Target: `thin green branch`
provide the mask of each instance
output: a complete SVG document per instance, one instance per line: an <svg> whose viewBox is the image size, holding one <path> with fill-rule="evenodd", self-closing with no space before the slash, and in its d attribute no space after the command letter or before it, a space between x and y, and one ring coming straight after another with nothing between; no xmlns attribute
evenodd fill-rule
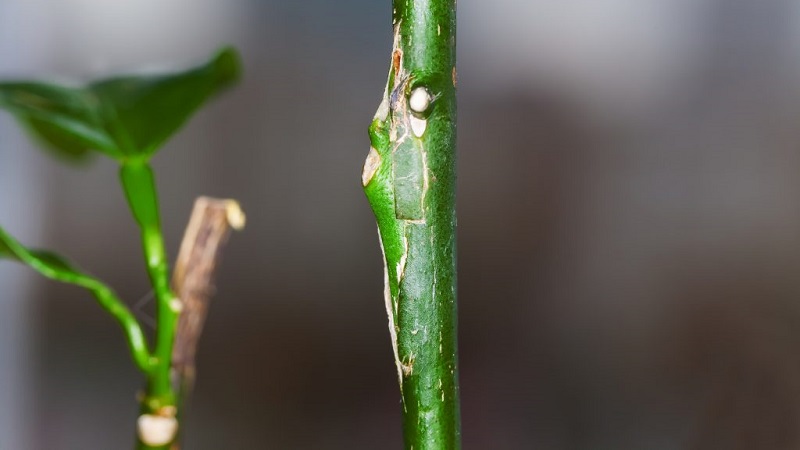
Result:
<svg viewBox="0 0 800 450"><path fill-rule="evenodd" d="M146 374L151 374L154 368L146 339L140 325L132 313L110 288L100 281L92 277L79 272L66 262L63 258L48 252L26 249L0 227L0 257L6 253L35 270L47 278L82 287L91 291L100 305L114 317L122 327L133 358L139 369Z"/></svg>

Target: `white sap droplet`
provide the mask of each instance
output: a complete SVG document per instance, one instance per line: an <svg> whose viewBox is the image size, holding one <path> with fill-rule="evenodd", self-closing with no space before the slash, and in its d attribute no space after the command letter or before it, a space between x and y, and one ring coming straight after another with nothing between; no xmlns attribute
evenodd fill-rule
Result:
<svg viewBox="0 0 800 450"><path fill-rule="evenodd" d="M416 87L412 92L409 101L409 105L411 109L415 112L420 113L426 111L430 104L430 97L427 91L424 87Z"/></svg>
<svg viewBox="0 0 800 450"><path fill-rule="evenodd" d="M140 440L145 444L149 446L160 446L168 444L175 438L178 427L178 421L173 417L169 417L147 414L142 414L137 421L137 429Z"/></svg>
<svg viewBox="0 0 800 450"><path fill-rule="evenodd" d="M410 124L413 132L416 137L422 137L426 129L427 121L424 119L422 119L412 116L410 118Z"/></svg>

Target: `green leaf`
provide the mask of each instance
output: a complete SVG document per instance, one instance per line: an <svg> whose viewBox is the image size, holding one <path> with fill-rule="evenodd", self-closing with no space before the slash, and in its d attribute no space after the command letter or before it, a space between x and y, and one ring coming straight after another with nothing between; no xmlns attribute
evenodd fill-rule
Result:
<svg viewBox="0 0 800 450"><path fill-rule="evenodd" d="M90 88L100 101L105 116L112 122L112 132L121 135L118 139L121 147L130 146L130 150L148 155L153 153L213 94L235 82L239 75L239 64L238 57L232 49L225 49L206 65L180 74L154 77L125 77L108 80L93 84Z"/></svg>
<svg viewBox="0 0 800 450"><path fill-rule="evenodd" d="M103 128L102 120L97 115L97 102L93 95L83 89L32 82L8 82L0 84L0 106L10 111L36 136L55 149L61 156L85 156L89 149L99 150L113 156L117 155L114 144Z"/></svg>
<svg viewBox="0 0 800 450"><path fill-rule="evenodd" d="M42 140L45 148L51 151L55 155L70 160L81 160L88 159L91 155L90 145L84 141L62 132L59 128L48 122L37 119L29 119L27 123L30 133Z"/></svg>
<svg viewBox="0 0 800 450"><path fill-rule="evenodd" d="M0 83L0 106L11 112L36 136L55 149L61 155L74 158L86 156L88 150L95 150L121 161L132 159L145 160L152 156L165 141L180 128L201 105L215 94L232 85L239 79L240 63L238 55L233 48L224 48L205 64L181 73L117 77L96 82L80 88L33 82L12 82Z"/></svg>

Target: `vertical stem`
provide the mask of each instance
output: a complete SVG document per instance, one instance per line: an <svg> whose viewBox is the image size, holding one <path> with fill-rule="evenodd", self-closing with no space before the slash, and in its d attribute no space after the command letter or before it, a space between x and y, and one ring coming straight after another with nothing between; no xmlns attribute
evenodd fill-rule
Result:
<svg viewBox="0 0 800 450"><path fill-rule="evenodd" d="M365 192L376 217L385 265L385 299L403 406L405 447L409 449L460 449L460 429L457 357L455 199L456 162L455 35L455 0L393 0L394 42L388 79L383 98L370 127L371 148L361 177Z"/></svg>
<svg viewBox="0 0 800 450"><path fill-rule="evenodd" d="M154 289L157 302L157 317L156 342L153 356L155 360L153 370L148 374L145 393L141 401L141 414L137 420L138 439L137 448L149 450L166 450L170 447L178 432L176 397L171 381L171 355L181 304L169 288L169 269L161 229L158 207L158 201L153 172L150 166L144 162L127 162L121 166L120 178L129 206L141 232L141 239L149 278Z"/></svg>
<svg viewBox="0 0 800 450"><path fill-rule="evenodd" d="M158 207L158 201L153 172L147 163L128 163L121 166L120 175L125 194L134 217L140 229L147 270L157 301L157 323L155 353L157 369L148 384L149 396L158 397L165 404L174 404L174 395L169 376L171 361L172 346L180 307L180 303L170 289L168 264L161 229Z"/></svg>

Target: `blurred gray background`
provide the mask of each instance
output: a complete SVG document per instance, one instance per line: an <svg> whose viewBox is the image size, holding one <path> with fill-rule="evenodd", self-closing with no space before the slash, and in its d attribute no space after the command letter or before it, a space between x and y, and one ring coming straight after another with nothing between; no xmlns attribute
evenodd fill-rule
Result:
<svg viewBox="0 0 800 450"><path fill-rule="evenodd" d="M464 448L474 449L715 449L769 450L800 448L800 4L787 0L459 0L459 229L461 374ZM181 66L205 60L220 44L233 44L243 52L245 79L199 114L155 159L169 253L174 256L195 196L237 197L248 214L248 228L230 239L217 280L218 290L199 353L199 377L186 435L186 449L401 449L400 407L382 297L382 265L374 223L360 187L360 169L368 149L366 129L380 98L389 66L391 1L361 0L0 0L0 78L36 77L78 80L150 66ZM140 378L116 326L84 291L43 280L23 267L0 262L0 449L130 449ZM114 164L101 160L80 168L65 166L37 149L7 114L0 114L0 223L26 243L57 249L114 286L132 305L149 293L136 233L118 186Z"/></svg>

